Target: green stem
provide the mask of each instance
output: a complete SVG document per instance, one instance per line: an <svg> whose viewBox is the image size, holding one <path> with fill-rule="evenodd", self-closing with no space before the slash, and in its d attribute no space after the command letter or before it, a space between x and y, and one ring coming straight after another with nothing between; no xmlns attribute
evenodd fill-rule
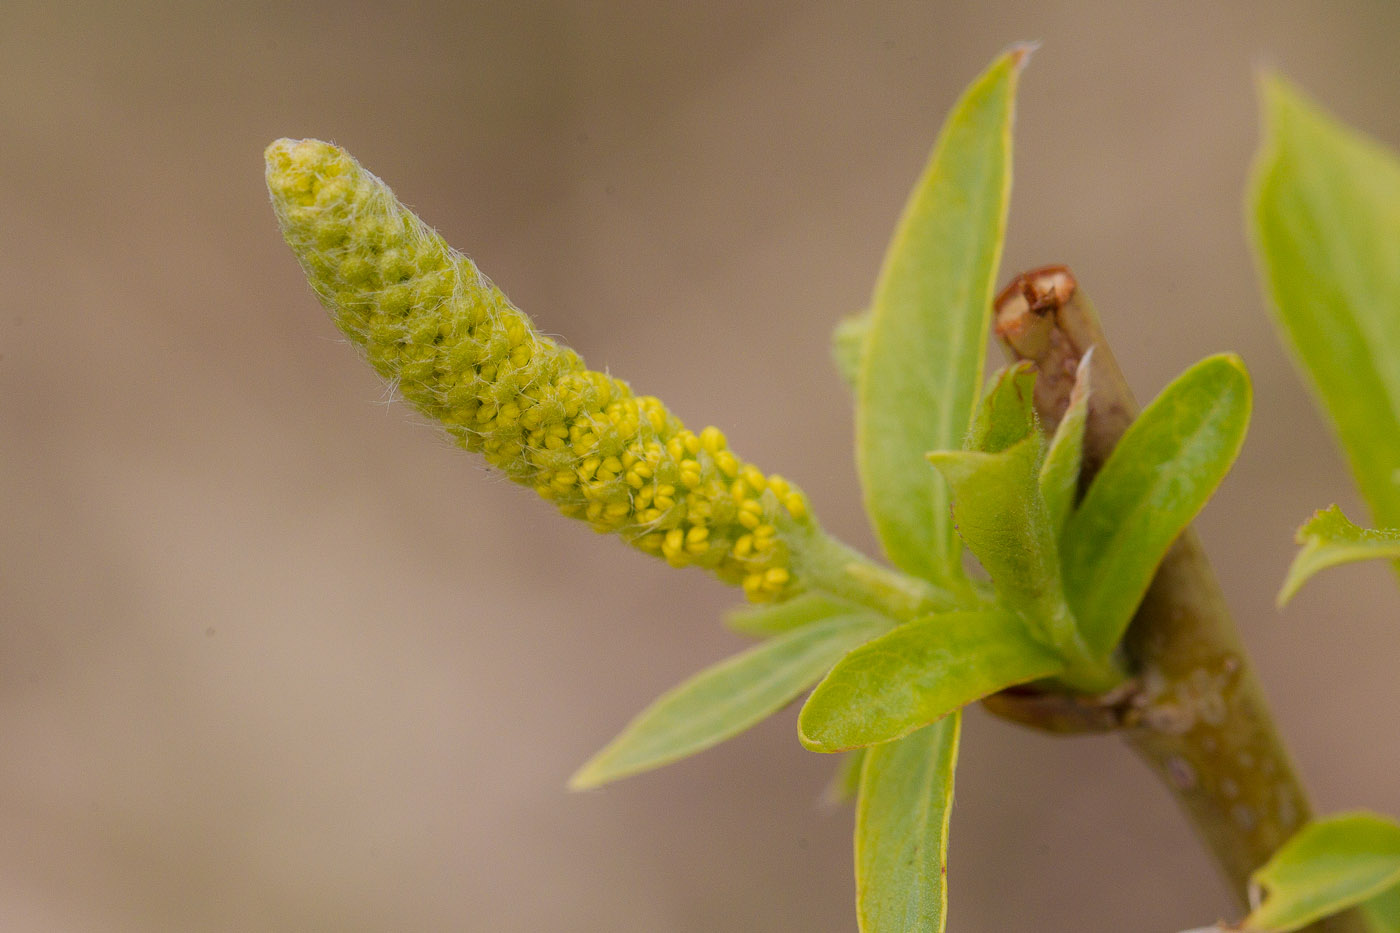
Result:
<svg viewBox="0 0 1400 933"><path fill-rule="evenodd" d="M929 582L882 566L826 533L812 521L784 535L795 542L792 559L800 577L811 581L813 586L836 597L871 608L902 622L910 621L933 613L968 607L979 599L972 590L956 594Z"/></svg>

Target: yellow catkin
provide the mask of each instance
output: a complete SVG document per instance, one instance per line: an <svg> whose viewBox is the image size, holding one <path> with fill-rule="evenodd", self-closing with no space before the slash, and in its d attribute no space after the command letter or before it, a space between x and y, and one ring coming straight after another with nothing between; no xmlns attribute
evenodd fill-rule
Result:
<svg viewBox="0 0 1400 933"><path fill-rule="evenodd" d="M732 454L720 429L688 430L656 397L636 396L625 382L586 368L577 353L545 337L474 265L395 199L390 189L339 148L320 141L282 139L266 149L266 180L283 233L316 293L342 331L363 350L368 361L415 407L444 425L453 438L514 481L530 487L566 515L583 520L677 566L700 565L759 601L785 597L801 585L793 579L790 547L779 529L810 521L804 496L790 481L766 474Z"/></svg>

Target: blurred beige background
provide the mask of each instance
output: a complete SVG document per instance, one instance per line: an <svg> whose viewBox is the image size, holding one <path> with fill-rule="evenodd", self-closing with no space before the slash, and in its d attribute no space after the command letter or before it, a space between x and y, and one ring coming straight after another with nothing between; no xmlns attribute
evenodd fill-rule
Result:
<svg viewBox="0 0 1400 933"><path fill-rule="evenodd" d="M0 26L0 846L0 929L23 931L852 931L849 810L818 804L834 762L799 749L791 710L715 752L594 794L566 794L564 778L646 702L696 668L742 647L717 621L736 595L565 522L415 421L335 335L277 234L262 183L261 148L277 135L316 135L348 146L553 332L696 424L721 424L745 456L800 480L833 531L870 548L851 458L849 403L827 359L827 331L867 298L887 236L945 112L962 86L1011 40L1044 39L1023 81L1015 197L1003 276L1046 261L1071 263L1100 307L1119 356L1144 398L1195 358L1226 348L1244 353L1259 388L1252 436L1237 470L1199 522L1320 810L1365 806L1399 814L1400 590L1379 565L1328 573L1281 616L1271 606L1297 523L1315 506L1357 502L1329 436L1271 332L1242 237L1240 194L1256 133L1252 69L1271 63L1372 135L1400 145L1399 7L1389 2L1137 4L653 3L6 3ZM1174 931L1231 911L1225 894L1164 793L1114 740L1051 741L974 712L968 724L953 828L953 930Z"/></svg>

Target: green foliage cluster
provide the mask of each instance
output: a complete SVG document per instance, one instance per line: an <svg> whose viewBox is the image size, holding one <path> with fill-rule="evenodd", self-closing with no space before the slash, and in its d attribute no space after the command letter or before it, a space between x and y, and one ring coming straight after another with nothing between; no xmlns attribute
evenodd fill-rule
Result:
<svg viewBox="0 0 1400 933"><path fill-rule="evenodd" d="M1267 133L1256 162L1249 200L1249 223L1261 274L1280 329L1333 424L1361 492L1382 530L1361 529L1335 505L1318 512L1298 530L1300 548L1278 596L1282 606L1316 573L1329 567L1367 559L1400 559L1400 415L1400 162L1393 153L1335 121L1284 81L1270 75L1261 83ZM1373 814L1352 813L1321 820L1303 829L1254 875L1250 897L1258 905L1244 922L1244 929L1284 933L1358 905L1374 933L1400 933L1400 823Z"/></svg>
<svg viewBox="0 0 1400 933"><path fill-rule="evenodd" d="M900 220L866 311L842 323L833 339L837 364L853 390L857 460L866 508L892 572L811 531L778 526L773 541L801 572L763 591L776 602L736 610L728 624L759 643L662 695L572 778L572 787L593 787L692 755L750 727L812 689L799 715L799 739L814 752L853 751L844 778L856 797L857 918L864 933L944 930L946 913L945 861L962 707L1017 684L1088 696L1113 690L1129 675L1119 644L1165 553L1213 494L1241 450L1251 410L1250 379L1237 356L1213 355L1182 373L1143 410L1081 493L1081 461L1091 394L1088 357L1079 368L1069 409L1048 438L1033 406L1035 371L1023 363L984 378L991 306L1008 214L1016 85L1029 50L1018 46L996 59L955 104ZM1400 527L1400 167L1391 155L1332 122L1280 81L1264 83L1270 130L1255 173L1250 217L1263 277L1284 329L1328 410L1378 523ZM1353 814L1310 825L1255 875L1257 906L1244 923L1252 931L1289 931L1353 905L1365 905L1376 933L1400 932L1400 826L1374 815ZM336 183L390 204L397 227L432 245L444 273L436 302L404 310L416 333L447 335L473 354L477 324L515 333L530 346L521 361L559 356L572 376L585 371L571 352L535 336L527 318L388 194L318 148L315 155L341 166ZM272 174L268 177L288 237L337 321L359 321L369 304L323 284L344 272L317 231L288 219L315 200L313 225L343 209L312 179ZM1372 557L1400 559L1400 531L1361 530L1333 507L1306 523L1281 600L1321 568ZM666 531L635 519L662 493L617 479L614 527L664 550ZM577 469L600 469L570 446L547 475L547 499L574 496L580 518L592 502L578 492ZM561 447L623 415L601 404L560 407ZM417 381L431 413L460 374L421 341L432 372ZM332 245L339 253L384 267L386 246L360 241L348 220ZM376 359L404 357L408 343L378 310L396 279L378 283L371 304L387 335ZM540 486L539 451L515 431L497 459L530 463L529 481ZM449 273L455 268L492 302L481 323L458 321L479 305ZM733 560L750 526L733 517L720 557ZM489 378L465 397L475 419L497 377L494 363ZM676 433L659 401L642 398L657 410L658 451ZM686 434L672 458L684 463ZM981 568L970 574L964 550Z"/></svg>

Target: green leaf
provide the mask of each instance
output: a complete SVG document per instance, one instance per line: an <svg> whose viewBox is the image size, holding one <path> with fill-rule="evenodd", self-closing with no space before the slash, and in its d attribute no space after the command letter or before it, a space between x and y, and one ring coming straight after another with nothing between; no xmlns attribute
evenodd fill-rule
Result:
<svg viewBox="0 0 1400 933"><path fill-rule="evenodd" d="M1371 813L1359 812L1331 817L1305 826L1278 850L1270 860L1251 877L1251 902L1259 904L1245 921L1245 929L1286 933L1375 897L1400 882L1400 825Z"/></svg>
<svg viewBox="0 0 1400 933"><path fill-rule="evenodd" d="M1092 346L1083 356L1077 370L1075 383L1070 395L1070 402L1052 438L1039 474L1039 488L1049 516L1051 527L1057 539L1063 530L1077 498L1090 391L1090 363L1093 351Z"/></svg>
<svg viewBox="0 0 1400 933"><path fill-rule="evenodd" d="M836 664L810 696L799 717L799 738L808 749L821 752L840 751L898 739L1002 688L1056 674L1064 665L1056 655L1030 639L1019 620L1004 610L946 612L907 624L852 651Z"/></svg>
<svg viewBox="0 0 1400 933"><path fill-rule="evenodd" d="M960 729L960 713L956 713L901 740L872 748L867 752L861 775L856 823L855 858L859 928L862 933L943 933L946 921L946 852Z"/></svg>
<svg viewBox="0 0 1400 933"><path fill-rule="evenodd" d="M571 789L585 789L678 760L712 746L751 727L784 706L823 675L845 653L889 628L886 620L869 614L830 618L778 636L702 672L667 693L636 717L625 730L570 779Z"/></svg>
<svg viewBox="0 0 1400 933"><path fill-rule="evenodd" d="M1043 645L1074 645L1079 636L1061 587L1058 554L1036 479L1044 439L1034 430L1009 448L997 453L965 451L930 452L928 458L947 480L952 492L952 511L959 535L989 574L994 589L1008 607L1015 611Z"/></svg>
<svg viewBox="0 0 1400 933"><path fill-rule="evenodd" d="M1296 540L1302 547L1292 563L1277 599L1280 606L1288 602L1305 582L1321 570L1342 564L1373 559L1400 559L1400 530L1375 530L1361 528L1350 521L1335 504L1319 512L1298 529Z"/></svg>
<svg viewBox="0 0 1400 933"><path fill-rule="evenodd" d="M962 444L981 385L993 294L1009 203L1012 123L1017 77L1028 49L1019 46L997 59L966 91L945 123L927 166L911 196L886 255L872 300L870 325L859 374L856 411L857 459L867 511L890 561L905 571L958 589L963 579L960 551L947 514L948 498L940 478L923 459L928 450L957 448Z"/></svg>
<svg viewBox="0 0 1400 933"><path fill-rule="evenodd" d="M808 592L779 603L748 605L731 610L725 617L726 626L738 633L756 637L771 637L837 615L848 615L861 610L853 604L819 592Z"/></svg>
<svg viewBox="0 0 1400 933"><path fill-rule="evenodd" d="M1400 885L1396 885L1364 903L1361 909L1373 933L1400 933Z"/></svg>
<svg viewBox="0 0 1400 933"><path fill-rule="evenodd" d="M1024 438L1036 429L1036 416L1034 404L1035 366L1030 361L1025 361L1003 368L996 373L975 412L963 449L991 453L1001 452Z"/></svg>
<svg viewBox="0 0 1400 933"><path fill-rule="evenodd" d="M1170 545L1197 514L1225 476L1241 448L1248 423L1251 400L1251 383L1240 359L1230 353L1201 360L1171 383L1128 428L1067 523L1061 549L1066 592L1088 645L1096 652L1108 652L1116 645Z"/></svg>
<svg viewBox="0 0 1400 933"><path fill-rule="evenodd" d="M1250 217L1256 256L1278 323L1331 418L1376 526L1400 528L1400 485L1395 480L1400 464L1400 260L1400 160L1375 142L1339 124L1279 77L1266 76L1261 85L1267 130L1253 173Z"/></svg>
<svg viewBox="0 0 1400 933"><path fill-rule="evenodd" d="M831 352L839 374L848 387L854 390L858 385L861 362L871 321L871 315L868 310L846 316L832 332Z"/></svg>

